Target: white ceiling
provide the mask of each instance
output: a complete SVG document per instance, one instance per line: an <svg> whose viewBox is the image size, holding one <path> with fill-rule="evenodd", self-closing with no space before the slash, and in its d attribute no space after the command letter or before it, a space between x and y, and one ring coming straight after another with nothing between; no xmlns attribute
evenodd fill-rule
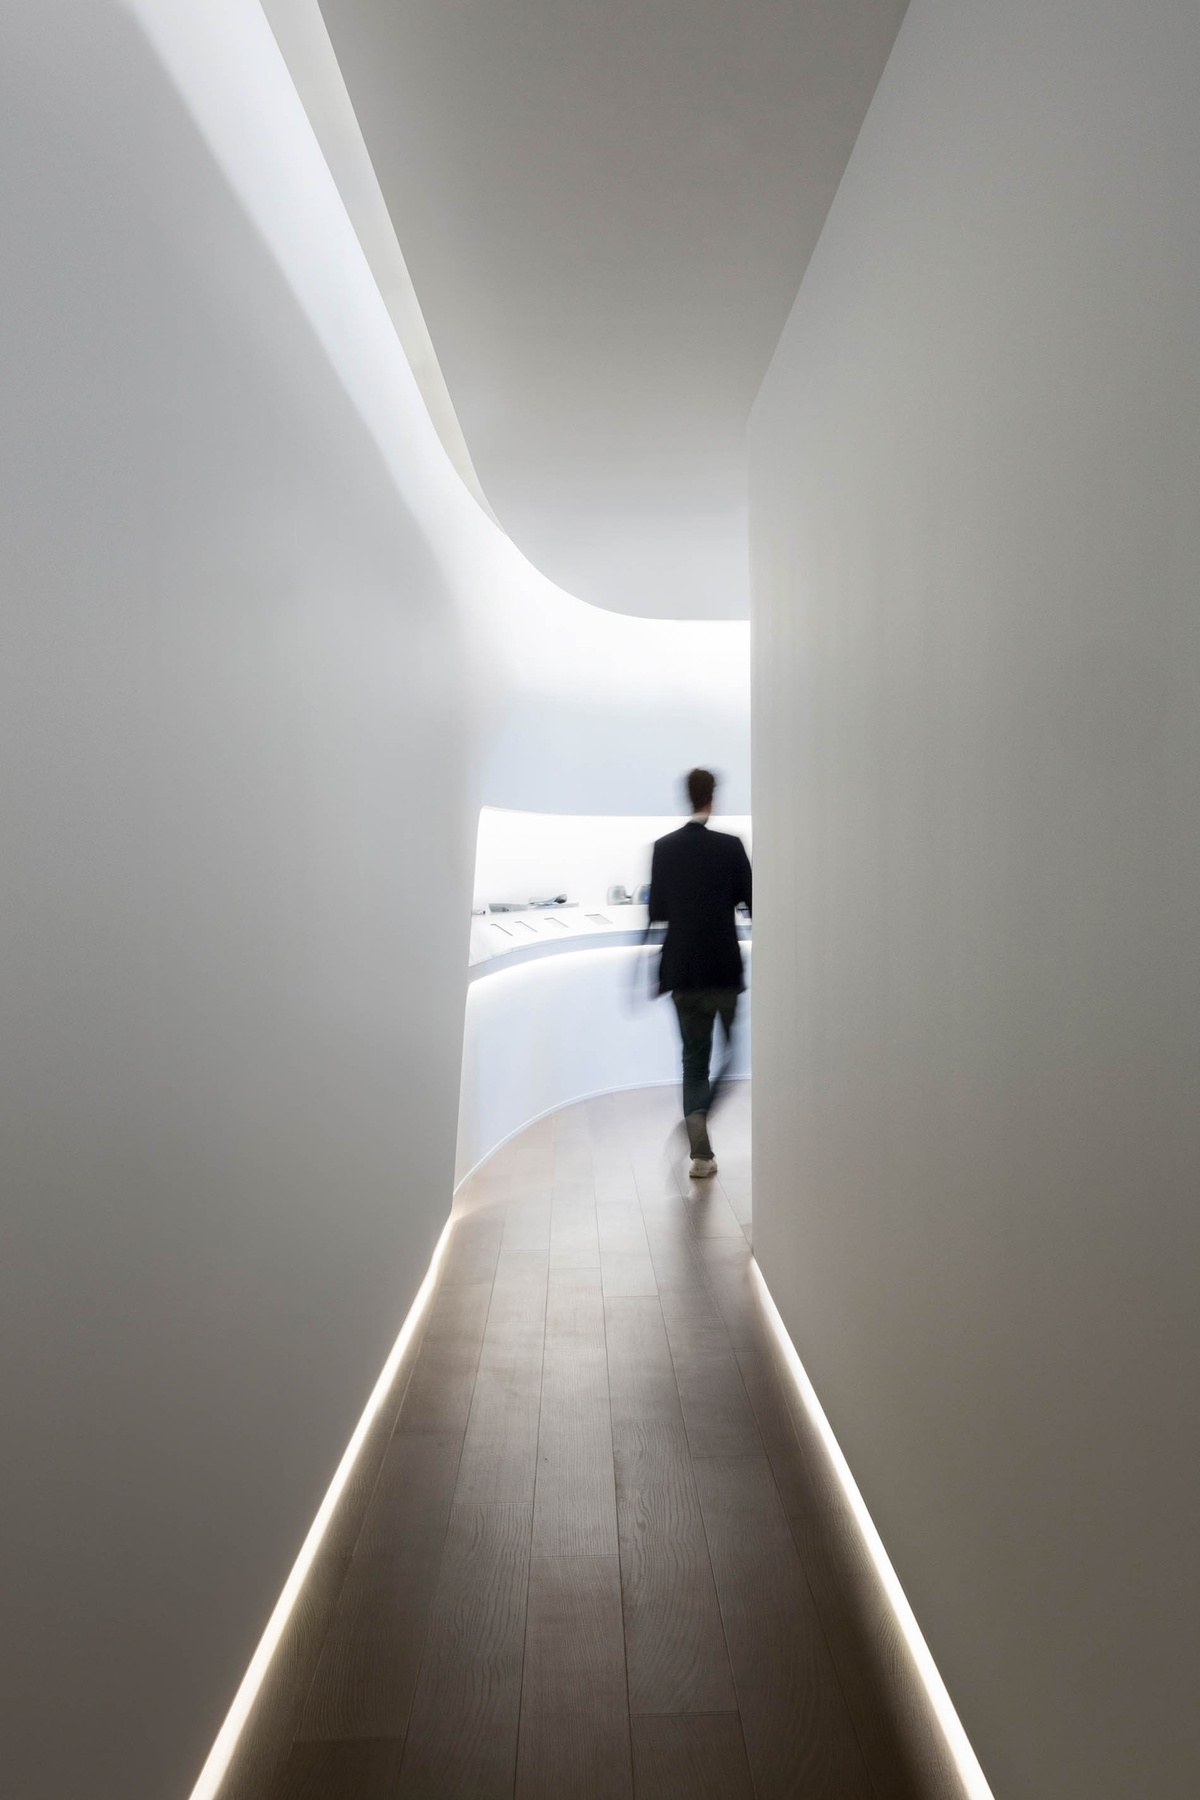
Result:
<svg viewBox="0 0 1200 1800"><path fill-rule="evenodd" d="M322 11L482 489L500 522L534 564L571 593L608 608L662 617L735 617L747 614L744 445L745 421L898 28L907 0L322 0Z"/></svg>

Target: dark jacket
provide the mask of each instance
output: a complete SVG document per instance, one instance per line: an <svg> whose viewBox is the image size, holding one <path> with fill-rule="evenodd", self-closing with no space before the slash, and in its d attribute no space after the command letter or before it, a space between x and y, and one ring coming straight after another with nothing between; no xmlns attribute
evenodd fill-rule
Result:
<svg viewBox="0 0 1200 1800"><path fill-rule="evenodd" d="M741 839L691 820L680 829L656 841L653 851L649 904L650 924L666 924L659 976L659 991L710 989L743 991L745 982L734 908L740 903L751 905L751 866Z"/></svg>

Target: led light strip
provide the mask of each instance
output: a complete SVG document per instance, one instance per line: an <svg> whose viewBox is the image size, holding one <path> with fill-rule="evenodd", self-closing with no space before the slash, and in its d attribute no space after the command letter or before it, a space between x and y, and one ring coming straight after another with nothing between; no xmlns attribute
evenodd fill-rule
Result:
<svg viewBox="0 0 1200 1800"><path fill-rule="evenodd" d="M968 1800L995 1800L988 1784L845 1457L778 1310L756 1259L750 1262L764 1308L808 1416L818 1434L847 1501L927 1695Z"/></svg>
<svg viewBox="0 0 1200 1800"><path fill-rule="evenodd" d="M424 1279L319 1508L189 1799L216 1800L240 1737L334 1513L368 1433L395 1380L400 1364L430 1299L453 1221L450 1217L443 1228Z"/></svg>

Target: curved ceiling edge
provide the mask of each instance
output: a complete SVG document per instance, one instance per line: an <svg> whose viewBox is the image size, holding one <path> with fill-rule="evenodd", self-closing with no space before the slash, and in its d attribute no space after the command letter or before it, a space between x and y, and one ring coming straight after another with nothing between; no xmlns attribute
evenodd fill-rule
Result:
<svg viewBox="0 0 1200 1800"><path fill-rule="evenodd" d="M483 490L448 389L402 251L317 0L259 0L408 361L433 424L451 462L467 489L491 521L503 530Z"/></svg>

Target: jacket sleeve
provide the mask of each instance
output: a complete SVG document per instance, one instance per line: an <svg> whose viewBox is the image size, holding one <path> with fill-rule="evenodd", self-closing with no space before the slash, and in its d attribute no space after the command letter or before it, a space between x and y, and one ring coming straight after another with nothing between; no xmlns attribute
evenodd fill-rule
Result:
<svg viewBox="0 0 1200 1800"><path fill-rule="evenodd" d="M737 845L735 861L735 893L734 904L744 904L748 912L752 912L752 876L751 865L743 844L740 838L735 840Z"/></svg>
<svg viewBox="0 0 1200 1800"><path fill-rule="evenodd" d="M660 844L656 843L653 848L651 870L650 889L648 905L648 926L657 923L665 924L669 922L667 886Z"/></svg>

